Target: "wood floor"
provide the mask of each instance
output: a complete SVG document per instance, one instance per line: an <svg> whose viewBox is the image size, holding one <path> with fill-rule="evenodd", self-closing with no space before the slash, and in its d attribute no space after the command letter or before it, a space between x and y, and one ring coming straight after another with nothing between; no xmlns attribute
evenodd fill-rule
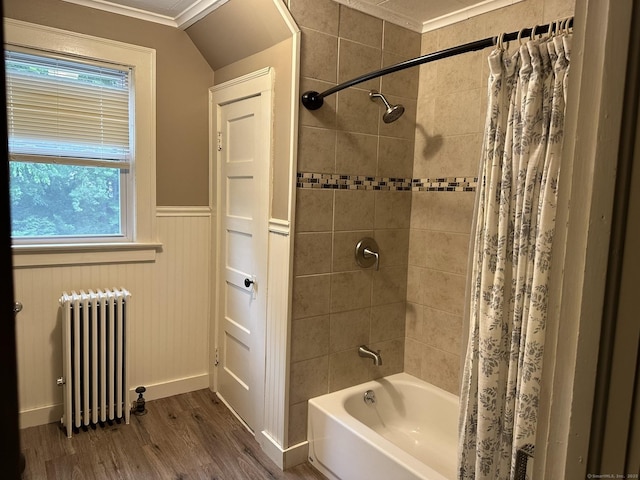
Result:
<svg viewBox="0 0 640 480"><path fill-rule="evenodd" d="M79 432L68 439L58 423L21 429L21 446L27 462L22 479L72 480L93 479L179 480L196 479L225 480L229 479L250 480L256 479L283 480L301 479L320 480L326 478L307 463L283 472L264 454L253 437L214 394L207 389L145 403L149 412L142 416L131 415L130 425L115 424Z"/></svg>

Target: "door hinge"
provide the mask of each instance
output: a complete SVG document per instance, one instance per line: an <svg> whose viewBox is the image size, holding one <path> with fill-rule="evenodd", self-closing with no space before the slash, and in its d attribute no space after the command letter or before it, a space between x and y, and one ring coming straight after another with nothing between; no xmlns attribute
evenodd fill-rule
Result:
<svg viewBox="0 0 640 480"><path fill-rule="evenodd" d="M215 349L215 358L214 365L216 368L219 364L219 351L217 347Z"/></svg>
<svg viewBox="0 0 640 480"><path fill-rule="evenodd" d="M222 133L223 132L219 131L217 133L217 149L218 151L222 151Z"/></svg>

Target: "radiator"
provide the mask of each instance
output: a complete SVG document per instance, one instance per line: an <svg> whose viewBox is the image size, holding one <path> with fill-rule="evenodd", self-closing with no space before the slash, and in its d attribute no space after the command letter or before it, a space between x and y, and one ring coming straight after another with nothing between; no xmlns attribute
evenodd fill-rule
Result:
<svg viewBox="0 0 640 480"><path fill-rule="evenodd" d="M124 420L128 425L130 416L128 397L129 390L127 376L127 328L130 305L130 293L124 289L107 289L65 293L61 296L62 320L63 377L57 381L63 386L64 413L61 422L66 431L67 437L72 437L73 430Z"/></svg>

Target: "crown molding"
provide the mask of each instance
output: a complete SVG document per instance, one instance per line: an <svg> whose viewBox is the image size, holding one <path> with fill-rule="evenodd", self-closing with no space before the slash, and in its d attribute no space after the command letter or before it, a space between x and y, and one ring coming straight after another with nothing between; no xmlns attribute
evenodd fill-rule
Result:
<svg viewBox="0 0 640 480"><path fill-rule="evenodd" d="M365 0L334 0L338 3L397 25L401 26L418 33L423 33L447 26L487 12L521 2L522 0L485 0L473 5L463 8L442 16L422 22L414 18L397 13L385 8L384 3L380 4L376 4L370 3Z"/></svg>
<svg viewBox="0 0 640 480"><path fill-rule="evenodd" d="M363 0L334 0L338 3L378 18L419 33L422 31L422 22L414 18L408 17L391 11L383 6L367 2Z"/></svg>
<svg viewBox="0 0 640 480"><path fill-rule="evenodd" d="M438 29L485 13L519 3L524 0L486 0L464 8L436 18L424 22L420 31L422 33Z"/></svg>
<svg viewBox="0 0 640 480"><path fill-rule="evenodd" d="M439 17L422 22L415 18L397 13L385 8L383 4L374 4L364 0L334 0L338 3L416 32L423 33L447 26L487 12L518 3L524 0L486 0ZM230 0L195 0L193 4L174 17L154 13L137 8L122 5L106 0L62 0L66 2L84 6L178 28L184 30L229 1ZM281 10L285 10L278 0L274 0Z"/></svg>
<svg viewBox="0 0 640 480"><path fill-rule="evenodd" d="M174 17L154 13L144 10L132 7L121 5L105 0L63 0L63 1L116 14L123 15L151 22L182 29L184 30L208 14L229 1L230 0L197 0L189 7Z"/></svg>

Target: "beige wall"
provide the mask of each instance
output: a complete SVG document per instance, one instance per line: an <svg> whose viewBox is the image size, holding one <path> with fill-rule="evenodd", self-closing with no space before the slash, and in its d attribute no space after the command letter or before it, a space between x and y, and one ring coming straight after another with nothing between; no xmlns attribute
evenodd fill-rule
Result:
<svg viewBox="0 0 640 480"><path fill-rule="evenodd" d="M411 196L407 191L344 190L297 188L291 356L289 446L306 439L307 400L312 397L385 375L403 371L406 282ZM414 69L356 86L326 98L325 105L317 111L300 110L298 172L385 177L411 177L418 71ZM419 54L420 35L327 0L290 0L290 9L302 32L301 55L301 92L312 89L322 91L338 83ZM375 237L380 247L380 270L362 269L354 261L355 244L363 237ZM391 125L382 123L383 107L368 98L369 89L382 90L392 103L403 103L407 110L401 119ZM383 367L375 367L370 359L359 358L356 348L365 343L382 354Z"/></svg>
<svg viewBox="0 0 640 480"><path fill-rule="evenodd" d="M208 138L208 89L213 83L213 72L185 32L177 29L84 7L56 0L3 0L4 14L7 17L156 49L157 73L157 117L156 148L157 204L165 206L209 205Z"/></svg>
<svg viewBox="0 0 640 480"><path fill-rule="evenodd" d="M235 0L223 4L213 12L186 29L187 33L194 42L213 69L216 70L263 51L267 46L271 46L291 37L291 33L277 8L274 7L273 0Z"/></svg>

